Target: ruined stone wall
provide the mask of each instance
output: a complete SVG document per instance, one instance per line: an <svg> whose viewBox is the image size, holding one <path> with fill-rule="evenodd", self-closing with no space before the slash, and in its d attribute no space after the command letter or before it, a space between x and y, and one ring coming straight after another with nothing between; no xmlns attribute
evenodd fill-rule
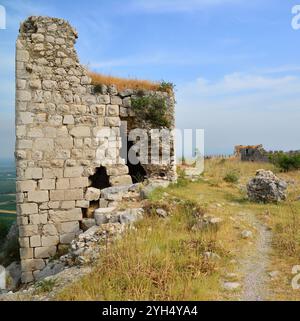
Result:
<svg viewBox="0 0 300 321"><path fill-rule="evenodd" d="M91 187L93 182L89 178L101 168L105 169L109 186L132 184L132 180L128 173L128 167L120 156L121 141L120 130L121 118L134 117L130 110L131 97L135 92L129 89L119 93L114 86L102 86L100 91L96 91L86 70L80 64L74 46L77 36L76 32L65 20L45 17L30 17L21 26L16 48L16 153L17 175L17 218L22 268L22 282L32 282L51 257L55 255L60 248L70 243L81 230L81 223L92 202L99 202L99 206L109 206L109 201L102 198L100 188ZM166 177L170 179L175 176L175 157L173 163L164 169ZM174 111L174 98L170 103L170 110Z"/></svg>

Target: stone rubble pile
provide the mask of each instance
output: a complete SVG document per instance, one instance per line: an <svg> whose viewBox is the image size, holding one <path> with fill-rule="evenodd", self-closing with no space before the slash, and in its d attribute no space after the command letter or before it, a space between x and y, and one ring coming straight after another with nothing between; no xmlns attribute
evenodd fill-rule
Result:
<svg viewBox="0 0 300 321"><path fill-rule="evenodd" d="M282 201L286 199L286 192L288 185L285 181L277 177L272 171L268 171L261 169L256 172L256 176L249 181L247 185L247 192L249 200L256 202L270 203L271 202L278 202Z"/></svg>

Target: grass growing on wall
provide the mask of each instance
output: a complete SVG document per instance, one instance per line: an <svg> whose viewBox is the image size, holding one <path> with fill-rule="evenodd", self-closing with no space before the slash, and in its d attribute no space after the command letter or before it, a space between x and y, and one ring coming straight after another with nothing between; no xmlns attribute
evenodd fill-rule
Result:
<svg viewBox="0 0 300 321"><path fill-rule="evenodd" d="M143 90L157 91L170 92L173 88L173 84L164 81L160 82L156 82L147 80L135 79L116 77L102 74L94 72L89 72L89 76L91 77L93 85L115 85L119 91L126 90L124 89Z"/></svg>

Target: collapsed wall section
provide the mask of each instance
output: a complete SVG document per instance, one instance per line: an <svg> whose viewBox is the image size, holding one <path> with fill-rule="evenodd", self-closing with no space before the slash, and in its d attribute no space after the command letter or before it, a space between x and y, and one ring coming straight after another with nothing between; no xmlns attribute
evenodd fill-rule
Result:
<svg viewBox="0 0 300 321"><path fill-rule="evenodd" d="M132 179L124 159L120 155L121 143L121 118L134 118L131 108L131 97L137 94L131 89L120 92L113 86L102 86L99 91L92 85L86 69L80 65L74 45L77 37L76 31L65 20L46 17L30 17L21 26L16 48L16 146L17 186L17 221L19 229L19 237L22 272L22 281L26 283L34 280L50 258L54 256L60 249L67 245L81 232L80 225L92 203L100 206L101 189L105 187L132 184ZM170 179L175 176L175 157L170 165L163 174ZM150 178L151 170L146 173ZM107 201L104 206L110 206ZM156 174L159 170L151 171Z"/></svg>

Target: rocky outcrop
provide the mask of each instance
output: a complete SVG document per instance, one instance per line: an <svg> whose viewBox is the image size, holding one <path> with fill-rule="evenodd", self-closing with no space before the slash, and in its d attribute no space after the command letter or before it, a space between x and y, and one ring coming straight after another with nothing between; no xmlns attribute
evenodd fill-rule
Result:
<svg viewBox="0 0 300 321"><path fill-rule="evenodd" d="M286 199L286 192L288 184L283 180L279 178L272 172L261 169L256 172L256 176L250 180L247 186L247 191L248 197L251 201L268 203L269 202L277 202L282 201Z"/></svg>

